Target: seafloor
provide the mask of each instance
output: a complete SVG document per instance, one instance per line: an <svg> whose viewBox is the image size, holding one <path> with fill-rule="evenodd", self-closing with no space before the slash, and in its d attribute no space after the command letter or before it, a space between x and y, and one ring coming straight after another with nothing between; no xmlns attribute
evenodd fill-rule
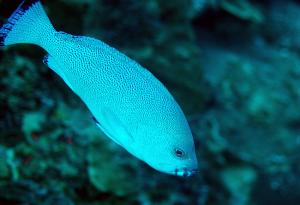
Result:
<svg viewBox="0 0 300 205"><path fill-rule="evenodd" d="M57 29L70 33L96 37L125 53L147 68L164 83L178 101L186 114L193 132L200 166L200 174L191 178L180 178L157 172L129 154L106 137L95 125L86 107L61 79L41 62L46 51L31 45L21 45L2 48L0 55L0 205L124 205L151 205L300 205L300 3L292 0L169 0L48 0L43 3L50 18ZM0 0L0 18L2 23L17 6L20 1Z"/></svg>

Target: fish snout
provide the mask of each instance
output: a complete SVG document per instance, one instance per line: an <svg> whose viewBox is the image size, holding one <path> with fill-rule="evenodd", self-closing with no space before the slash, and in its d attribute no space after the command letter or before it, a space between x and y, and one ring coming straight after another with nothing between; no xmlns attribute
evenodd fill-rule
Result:
<svg viewBox="0 0 300 205"><path fill-rule="evenodd" d="M190 169L186 168L178 169L176 168L174 172L175 174L175 176L186 177L194 176L195 174L199 172L199 170L197 169Z"/></svg>

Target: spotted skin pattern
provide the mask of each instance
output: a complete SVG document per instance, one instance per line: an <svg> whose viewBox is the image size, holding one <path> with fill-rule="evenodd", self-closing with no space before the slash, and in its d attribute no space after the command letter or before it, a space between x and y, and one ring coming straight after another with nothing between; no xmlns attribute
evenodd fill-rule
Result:
<svg viewBox="0 0 300 205"><path fill-rule="evenodd" d="M96 123L105 134L132 154L158 170L170 174L181 176L191 176L197 171L197 165L193 138L187 121L180 107L162 83L158 80L146 69L125 55L101 41L93 38L82 36L76 36L55 30L45 12L40 2L36 1L24 1L3 26L0 31L0 42L2 46L20 43L28 43L38 45L48 52L43 61L47 65L64 80L69 87L80 97L90 110Z"/></svg>

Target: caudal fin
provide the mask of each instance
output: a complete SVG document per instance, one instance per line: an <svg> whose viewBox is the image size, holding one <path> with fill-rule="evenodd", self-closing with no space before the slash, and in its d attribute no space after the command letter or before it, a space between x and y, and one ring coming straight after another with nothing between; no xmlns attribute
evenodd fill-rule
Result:
<svg viewBox="0 0 300 205"><path fill-rule="evenodd" d="M43 46L43 41L47 41L46 37L52 35L55 31L41 4L39 0L24 0L9 18L5 24L1 27L0 32L0 46L4 46L9 45L20 43L28 43Z"/></svg>

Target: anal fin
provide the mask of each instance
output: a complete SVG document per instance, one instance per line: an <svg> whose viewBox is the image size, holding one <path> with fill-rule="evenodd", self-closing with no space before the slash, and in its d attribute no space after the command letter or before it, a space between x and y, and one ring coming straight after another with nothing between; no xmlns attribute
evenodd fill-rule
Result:
<svg viewBox="0 0 300 205"><path fill-rule="evenodd" d="M63 69L57 61L49 54L47 54L43 59L43 63L46 65L57 74L61 77L70 88L74 91L71 84L67 78L63 71Z"/></svg>

